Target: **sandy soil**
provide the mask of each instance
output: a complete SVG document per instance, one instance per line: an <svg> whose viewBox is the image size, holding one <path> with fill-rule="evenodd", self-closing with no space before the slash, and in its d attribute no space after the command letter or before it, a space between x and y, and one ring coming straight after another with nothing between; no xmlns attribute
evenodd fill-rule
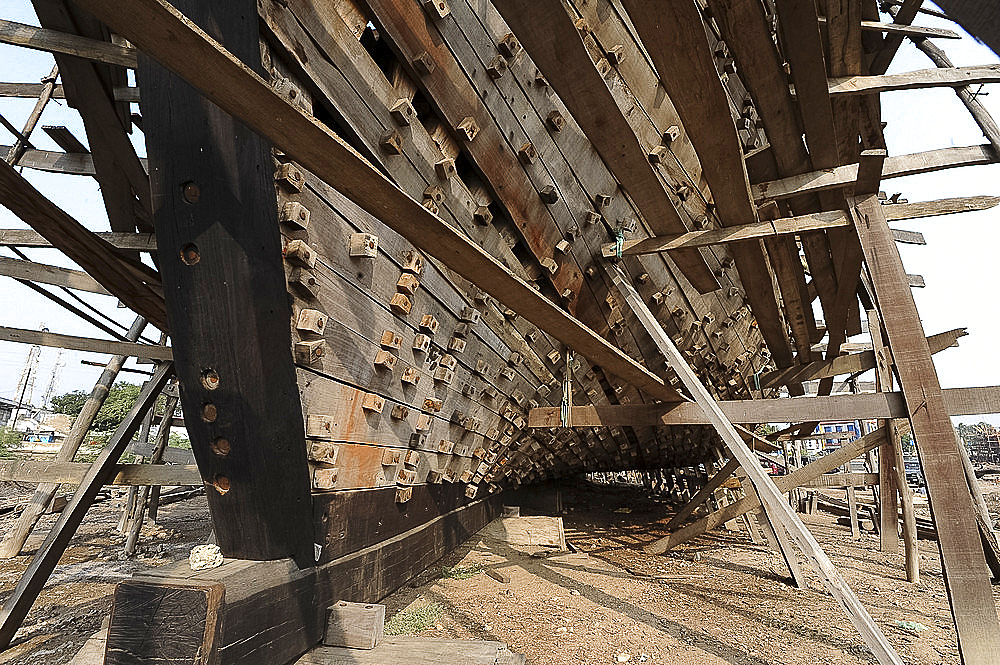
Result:
<svg viewBox="0 0 1000 665"><path fill-rule="evenodd" d="M646 556L639 547L661 533L671 509L635 490L619 488L609 492L578 489L562 493L567 538L577 553L515 550L503 543L476 537L386 600L387 617L434 602L442 612L420 635L500 640L537 665L658 662L694 665L796 665L875 662L853 627L810 569L808 590L797 590L787 584L784 562L764 546L753 545L744 532L721 532L700 538L663 556ZM114 584L139 570L186 558L191 546L205 541L210 529L204 497L162 507L158 524L145 528L137 560L122 559L123 540L116 531L122 500L106 501L94 507L9 650L0 655L0 664L66 664L108 616ZM856 542L833 515L801 516L907 664L959 664L959 660L935 542L920 541L922 581L918 587L904 581L902 554L879 553L877 536L866 532ZM20 557L0 563L0 601L9 595L55 517L46 516ZM508 584L487 576L488 568L510 577ZM917 622L924 630L901 628L899 621ZM986 488L1000 502L1000 487L988 482ZM6 530L14 517L0 516L0 529ZM522 514L545 514L524 508Z"/></svg>

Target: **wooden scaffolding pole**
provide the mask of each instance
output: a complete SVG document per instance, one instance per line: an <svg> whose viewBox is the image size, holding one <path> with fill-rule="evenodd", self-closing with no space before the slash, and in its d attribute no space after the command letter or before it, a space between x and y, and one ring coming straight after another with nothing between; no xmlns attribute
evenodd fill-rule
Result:
<svg viewBox="0 0 1000 665"><path fill-rule="evenodd" d="M956 446L956 439L944 402L938 378L899 254L876 195L853 199L852 211L888 340L894 358L927 485L930 505L939 537L942 567L957 631L959 648L964 665L986 665L1000 661L1000 628L970 491Z"/></svg>
<svg viewBox="0 0 1000 665"><path fill-rule="evenodd" d="M880 663L903 665L901 660L859 600L840 575L818 543L787 504L779 490L758 463L756 455L751 451L659 324L631 283L615 265L610 272L613 282L694 399L702 407L730 451L746 472L767 514L773 521L773 527L787 529L822 578L827 588L844 610Z"/></svg>
<svg viewBox="0 0 1000 665"><path fill-rule="evenodd" d="M90 468L83 480L6 602L0 615L0 650L6 649L41 591L98 493L115 474L117 462L130 442L146 412L151 408L166 382L173 372L173 364L167 361L157 371L153 378L144 386L137 400L100 455Z"/></svg>
<svg viewBox="0 0 1000 665"><path fill-rule="evenodd" d="M55 455L54 462L71 462L90 428L96 415L104 403L117 376L127 358L125 355L115 355L108 362L59 450ZM0 558L12 558L19 554L32 529L51 501L57 490L59 484L43 483L38 486L31 500L17 521L0 544ZM138 316L127 334L127 338L132 342L138 339L146 324L146 320Z"/></svg>

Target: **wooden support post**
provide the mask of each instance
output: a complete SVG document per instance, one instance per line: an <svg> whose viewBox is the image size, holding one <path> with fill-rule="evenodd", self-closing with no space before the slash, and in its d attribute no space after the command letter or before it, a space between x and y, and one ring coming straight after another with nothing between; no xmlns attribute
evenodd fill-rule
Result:
<svg viewBox="0 0 1000 665"><path fill-rule="evenodd" d="M724 482L740 467L739 461L733 458L709 480L705 484L686 505L682 507L666 525L666 529L671 529L683 523L694 511L699 506Z"/></svg>
<svg viewBox="0 0 1000 665"><path fill-rule="evenodd" d="M904 538L906 550L908 580L914 581L909 574L911 556L915 576L919 578L919 562L915 548L916 534L913 532L913 548L908 544L906 506L909 505L910 518L915 528L915 521L912 506L912 495L905 480L905 469L901 455L897 457L896 448L892 434L894 430L890 428L890 433L878 453L880 533L880 549L884 552L893 553L898 550L899 538L898 499L905 493L907 497L903 499L904 521ZM867 313L868 324L873 346L873 353L876 364L876 389L880 392L889 392L892 388L891 362L883 341L877 312L870 309ZM897 480L901 475L903 480L902 486ZM883 425L888 425L890 421L883 420Z"/></svg>
<svg viewBox="0 0 1000 665"><path fill-rule="evenodd" d="M927 484L930 505L938 533L942 564L963 661L967 665L995 663L1000 655L1000 628L976 521L972 498L956 448L956 439L945 406L937 376L903 266L877 197L873 195L854 199L851 211L856 214L855 222L896 366Z"/></svg>
<svg viewBox="0 0 1000 665"><path fill-rule="evenodd" d="M71 429L55 456L54 462L70 462L74 457L98 412L106 399L113 384L127 357L122 355L116 355L109 360ZM24 510L16 523L6 535L0 546L0 558L12 558L19 554L32 529L56 493L59 484L43 483L38 486L31 500ZM132 342L138 339L146 325L146 320L139 316L132 325L126 336Z"/></svg>
<svg viewBox="0 0 1000 665"><path fill-rule="evenodd" d="M0 615L0 650L7 648L64 552L97 494L112 477L117 462L131 441L144 415L153 405L160 392L173 371L173 364L168 362L162 365L140 393L139 397L90 469L59 518L6 602Z"/></svg>
<svg viewBox="0 0 1000 665"><path fill-rule="evenodd" d="M627 278L615 266L611 272L613 282L688 390L703 409L735 458L739 460L751 481L769 517L788 530L804 553L812 562L828 589L844 610L880 663L902 665L901 660L866 610L832 564L815 539L784 501L779 490L760 466L754 453L750 450L664 331Z"/></svg>
<svg viewBox="0 0 1000 665"><path fill-rule="evenodd" d="M153 487L147 485L141 488L137 505L135 518L131 522L124 550L126 556L135 556L136 546L144 521L148 503L151 499L151 493L154 489L159 490L159 486ZM150 459L150 464L161 464L164 452L168 444L173 413L179 398L171 395L166 398L164 405L164 416L158 431L153 453ZM175 389L180 388L175 385Z"/></svg>
<svg viewBox="0 0 1000 665"><path fill-rule="evenodd" d="M853 539L860 539L860 530L858 516L858 511L855 488L852 484L847 487L847 499L849 508L851 535Z"/></svg>
<svg viewBox="0 0 1000 665"><path fill-rule="evenodd" d="M775 527L774 521L769 517L766 510L760 509L755 512L758 518L759 523L772 550L776 551L783 559L788 570L791 583L797 588L802 589L808 588L808 582L799 564L795 550L783 527ZM755 514L751 512L746 515Z"/></svg>
<svg viewBox="0 0 1000 665"><path fill-rule="evenodd" d="M273 177L274 167L270 144L236 120L213 107L196 90L146 56L142 56L136 74L144 93L142 99L157 244L178 249L160 257L170 328L187 427L199 469L210 484L207 495L219 546L227 557L259 560L292 557L302 566L313 565L313 537L309 514L310 488L302 416L287 323L291 315L286 286ZM244 0L222 4L188 1L177 4L194 21L211 27L216 37L254 70L261 70L256 3ZM223 292L228 306L217 305Z"/></svg>

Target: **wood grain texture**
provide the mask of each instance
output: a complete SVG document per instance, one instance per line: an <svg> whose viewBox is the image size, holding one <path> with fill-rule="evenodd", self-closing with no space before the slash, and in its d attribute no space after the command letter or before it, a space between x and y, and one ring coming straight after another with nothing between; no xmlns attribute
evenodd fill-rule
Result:
<svg viewBox="0 0 1000 665"><path fill-rule="evenodd" d="M0 327L0 340L28 344L33 344L102 354L119 355L158 360L170 360L172 356L172 348L157 345L94 339L49 332Z"/></svg>
<svg viewBox="0 0 1000 665"><path fill-rule="evenodd" d="M969 67L957 67L949 69L934 69L920 70L896 74L875 76L856 76L832 78L827 82L830 95L853 95L939 87L954 87L995 83L1000 82L1000 65L982 65Z"/></svg>
<svg viewBox="0 0 1000 665"><path fill-rule="evenodd" d="M263 82L176 11L156 0L136 0L136 13L122 12L120 5L109 0L84 0L85 6L147 52L165 62L203 90L219 106L247 122L316 174L332 183L350 199L397 230L403 236L504 303L512 303L525 318L586 357L634 385L665 400L679 400L677 394L654 375L618 351L521 280L513 276L506 268L390 183L338 137L287 103Z"/></svg>
<svg viewBox="0 0 1000 665"><path fill-rule="evenodd" d="M136 64L136 53L133 49L58 31L41 28L6 20L0 20L0 43L9 44L48 52L61 53L100 62L134 68Z"/></svg>
<svg viewBox="0 0 1000 665"><path fill-rule="evenodd" d="M79 484L86 475L91 465L84 463L20 460L0 462L0 480L20 482L70 484ZM203 484L196 465L130 464L118 464L108 484L137 486L146 485L169 485L174 486Z"/></svg>
<svg viewBox="0 0 1000 665"><path fill-rule="evenodd" d="M656 233L681 232L686 229L672 201L648 160L647 154L627 121L622 115L611 93L590 57L571 18L559 3L522 0L503 0L495 4L505 20L515 32L529 54L595 147L609 169L636 204L646 222ZM683 250L673 258L695 288L704 293L718 288L718 283L696 250Z"/></svg>
<svg viewBox="0 0 1000 665"><path fill-rule="evenodd" d="M855 201L855 222L872 278L886 335L897 369L915 439L919 442L918 451L928 487L929 502L938 531L943 569L963 660L968 665L992 663L1000 656L1000 629L972 501L961 460L954 447L958 445L919 317L899 255L877 198L870 196Z"/></svg>
<svg viewBox="0 0 1000 665"><path fill-rule="evenodd" d="M174 354L188 432L201 473L215 486L207 494L219 545L225 555L250 559L293 557L305 566L313 562L312 532L308 512L309 482L300 403L287 326L291 317L282 256L270 144L210 103L185 82L144 55L136 75L145 92L142 100L158 245L171 248L161 259ZM183 6L253 67L260 67L258 24L254 1L217 6L190 1ZM215 406L216 418L199 417L207 403Z"/></svg>

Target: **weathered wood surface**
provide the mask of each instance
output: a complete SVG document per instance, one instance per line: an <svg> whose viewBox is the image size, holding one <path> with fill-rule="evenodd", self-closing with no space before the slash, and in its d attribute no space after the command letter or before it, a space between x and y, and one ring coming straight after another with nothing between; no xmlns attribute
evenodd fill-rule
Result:
<svg viewBox="0 0 1000 665"><path fill-rule="evenodd" d="M815 420L838 420L906 418L908 414L904 405L902 392L777 399L722 401L718 404L730 420L737 423L787 422L803 422ZM706 419L693 404L652 404L644 405L572 406L572 423L577 427L619 426L639 423L672 425L689 424L707 424ZM953 416L997 413L1000 408L1000 386L971 388L943 389L943 396L947 412ZM558 427L560 423L559 408L546 407L529 410L528 427Z"/></svg>
<svg viewBox="0 0 1000 665"><path fill-rule="evenodd" d="M270 145L242 124L207 104L196 90L145 56L140 59L137 77L146 92L142 99L158 244L178 249L161 261L175 356L188 432L201 473L215 486L207 492L219 545L226 555L252 559L290 556L308 566L314 559L309 515L301 509L310 499L301 414L287 324L290 315L281 248ZM256 68L261 68L255 3L220 6L189 2L183 7L228 44L232 52Z"/></svg>
<svg viewBox="0 0 1000 665"><path fill-rule="evenodd" d="M0 327L0 340L28 344L33 344L102 354L119 355L158 360L169 360L173 357L171 348L157 345L95 339L42 331Z"/></svg>
<svg viewBox="0 0 1000 665"><path fill-rule="evenodd" d="M25 280L80 290L103 295L111 295L107 290L85 272L18 259L0 257L0 275Z"/></svg>
<svg viewBox="0 0 1000 665"><path fill-rule="evenodd" d="M753 484L758 499L769 517L786 529L813 565L829 592L833 595L880 663L884 665L902 665L902 661L872 618L831 562L816 540L791 509L772 480L762 469L757 459L681 355L619 270L612 274L615 283L679 376L719 433L729 451L739 462ZM663 553L655 543L644 548L648 553Z"/></svg>
<svg viewBox="0 0 1000 665"><path fill-rule="evenodd" d="M689 516L713 494L715 490L732 477L740 467L740 461L733 457L707 482L695 494L670 520L666 525L667 529L675 528L686 521Z"/></svg>
<svg viewBox="0 0 1000 665"><path fill-rule="evenodd" d="M49 52L61 53L100 62L134 68L136 64L136 53L134 49L58 31L41 28L6 20L0 20L0 43L9 44Z"/></svg>
<svg viewBox="0 0 1000 665"><path fill-rule="evenodd" d="M1000 65L983 65L968 67L958 67L947 69L930 69L887 75L832 78L828 81L830 95L853 95L937 87L956 87L1000 82Z"/></svg>
<svg viewBox="0 0 1000 665"><path fill-rule="evenodd" d="M539 547L554 548L561 551L566 551L565 535L562 518L545 516L524 516L503 518L494 521L480 532L485 536L490 537L517 548L522 547L535 548Z"/></svg>
<svg viewBox="0 0 1000 665"><path fill-rule="evenodd" d="M918 153L887 157L883 165L882 178L887 179L959 167L991 164L999 161L992 145L984 144L975 146L942 148ZM755 201L786 198L806 193L848 186L857 181L858 164L849 164L788 177L778 180L753 184L751 187Z"/></svg>
<svg viewBox="0 0 1000 665"><path fill-rule="evenodd" d="M914 436L920 443L918 451L928 488L929 502L938 530L943 568L963 659L968 664L993 663L1000 654L1000 624L991 591L972 501L960 459L955 450L957 444L948 411L901 261L877 198L871 196L856 200L855 221L879 303L886 336L895 361Z"/></svg>
<svg viewBox="0 0 1000 665"><path fill-rule="evenodd" d="M478 285L502 302L516 305L521 314L545 331L628 382L663 399L678 400L677 394L657 377L617 350L504 268L499 263L386 180L334 134L297 110L269 88L266 83L236 60L180 14L154 0L136 0L137 13L121 12L121 6L108 0L85 0L85 6L148 53L174 68L222 108L243 119L323 179L336 184L338 189L361 206L387 223L414 244ZM281 124L272 123L274 117L284 118Z"/></svg>
<svg viewBox="0 0 1000 665"><path fill-rule="evenodd" d="M370 651L330 647L317 647L296 660L294 665L430 665L446 662L462 665L517 665L525 663L524 656L511 653L506 644L499 642L392 636L385 639L375 648Z"/></svg>
<svg viewBox="0 0 1000 665"><path fill-rule="evenodd" d="M818 361L804 365L761 375L761 383L767 387L793 382L800 382L847 374L858 374L877 367L874 350L840 356L830 360ZM968 334L964 327L927 337L927 343L932 355L957 345L957 339Z"/></svg>
<svg viewBox="0 0 1000 665"><path fill-rule="evenodd" d="M645 151L622 114L597 69L590 58L570 17L560 4L503 0L495 5L514 31L531 57L567 106L608 167L636 203L644 218L656 233L680 232L686 229L673 203L649 162ZM683 250L674 258L694 286L704 293L718 288L718 283L696 250Z"/></svg>
<svg viewBox="0 0 1000 665"><path fill-rule="evenodd" d="M326 628L324 632L323 642L324 646L345 648L352 651L373 649L381 641L384 631L385 605L368 603L351 603L341 600L331 606L328 610Z"/></svg>
<svg viewBox="0 0 1000 665"><path fill-rule="evenodd" d="M136 266L118 259L115 248L95 235L41 194L5 161L0 167L0 198L6 207L36 230L81 267L107 290L118 297L127 305L162 330L167 330L165 307L158 283L150 283L148 272L137 272Z"/></svg>
<svg viewBox="0 0 1000 665"><path fill-rule="evenodd" d="M199 485L203 483L196 465L132 464L118 464L108 484L133 486L154 485L164 486ZM86 463L66 462L53 462L26 460L0 462L0 480L20 482L78 484L84 479L91 465Z"/></svg>
<svg viewBox="0 0 1000 665"><path fill-rule="evenodd" d="M221 610L223 634L219 642L219 665L267 665L290 662L321 642L327 607L341 599L356 602L376 602L425 569L472 535L500 512L499 497L490 497L441 513L429 520L423 515L414 527L346 554L313 568L300 569L289 559L265 561L226 560L221 567L192 572L186 561L150 570L119 585L160 588L178 584L224 584L226 589L225 603ZM149 634L163 634L153 625ZM141 658L129 661L139 665ZM109 640L109 648L118 648Z"/></svg>
<svg viewBox="0 0 1000 665"><path fill-rule="evenodd" d="M824 474L810 481L804 483L799 487L810 488L831 488L846 487L871 486L879 484L879 473L835 473L833 474Z"/></svg>

